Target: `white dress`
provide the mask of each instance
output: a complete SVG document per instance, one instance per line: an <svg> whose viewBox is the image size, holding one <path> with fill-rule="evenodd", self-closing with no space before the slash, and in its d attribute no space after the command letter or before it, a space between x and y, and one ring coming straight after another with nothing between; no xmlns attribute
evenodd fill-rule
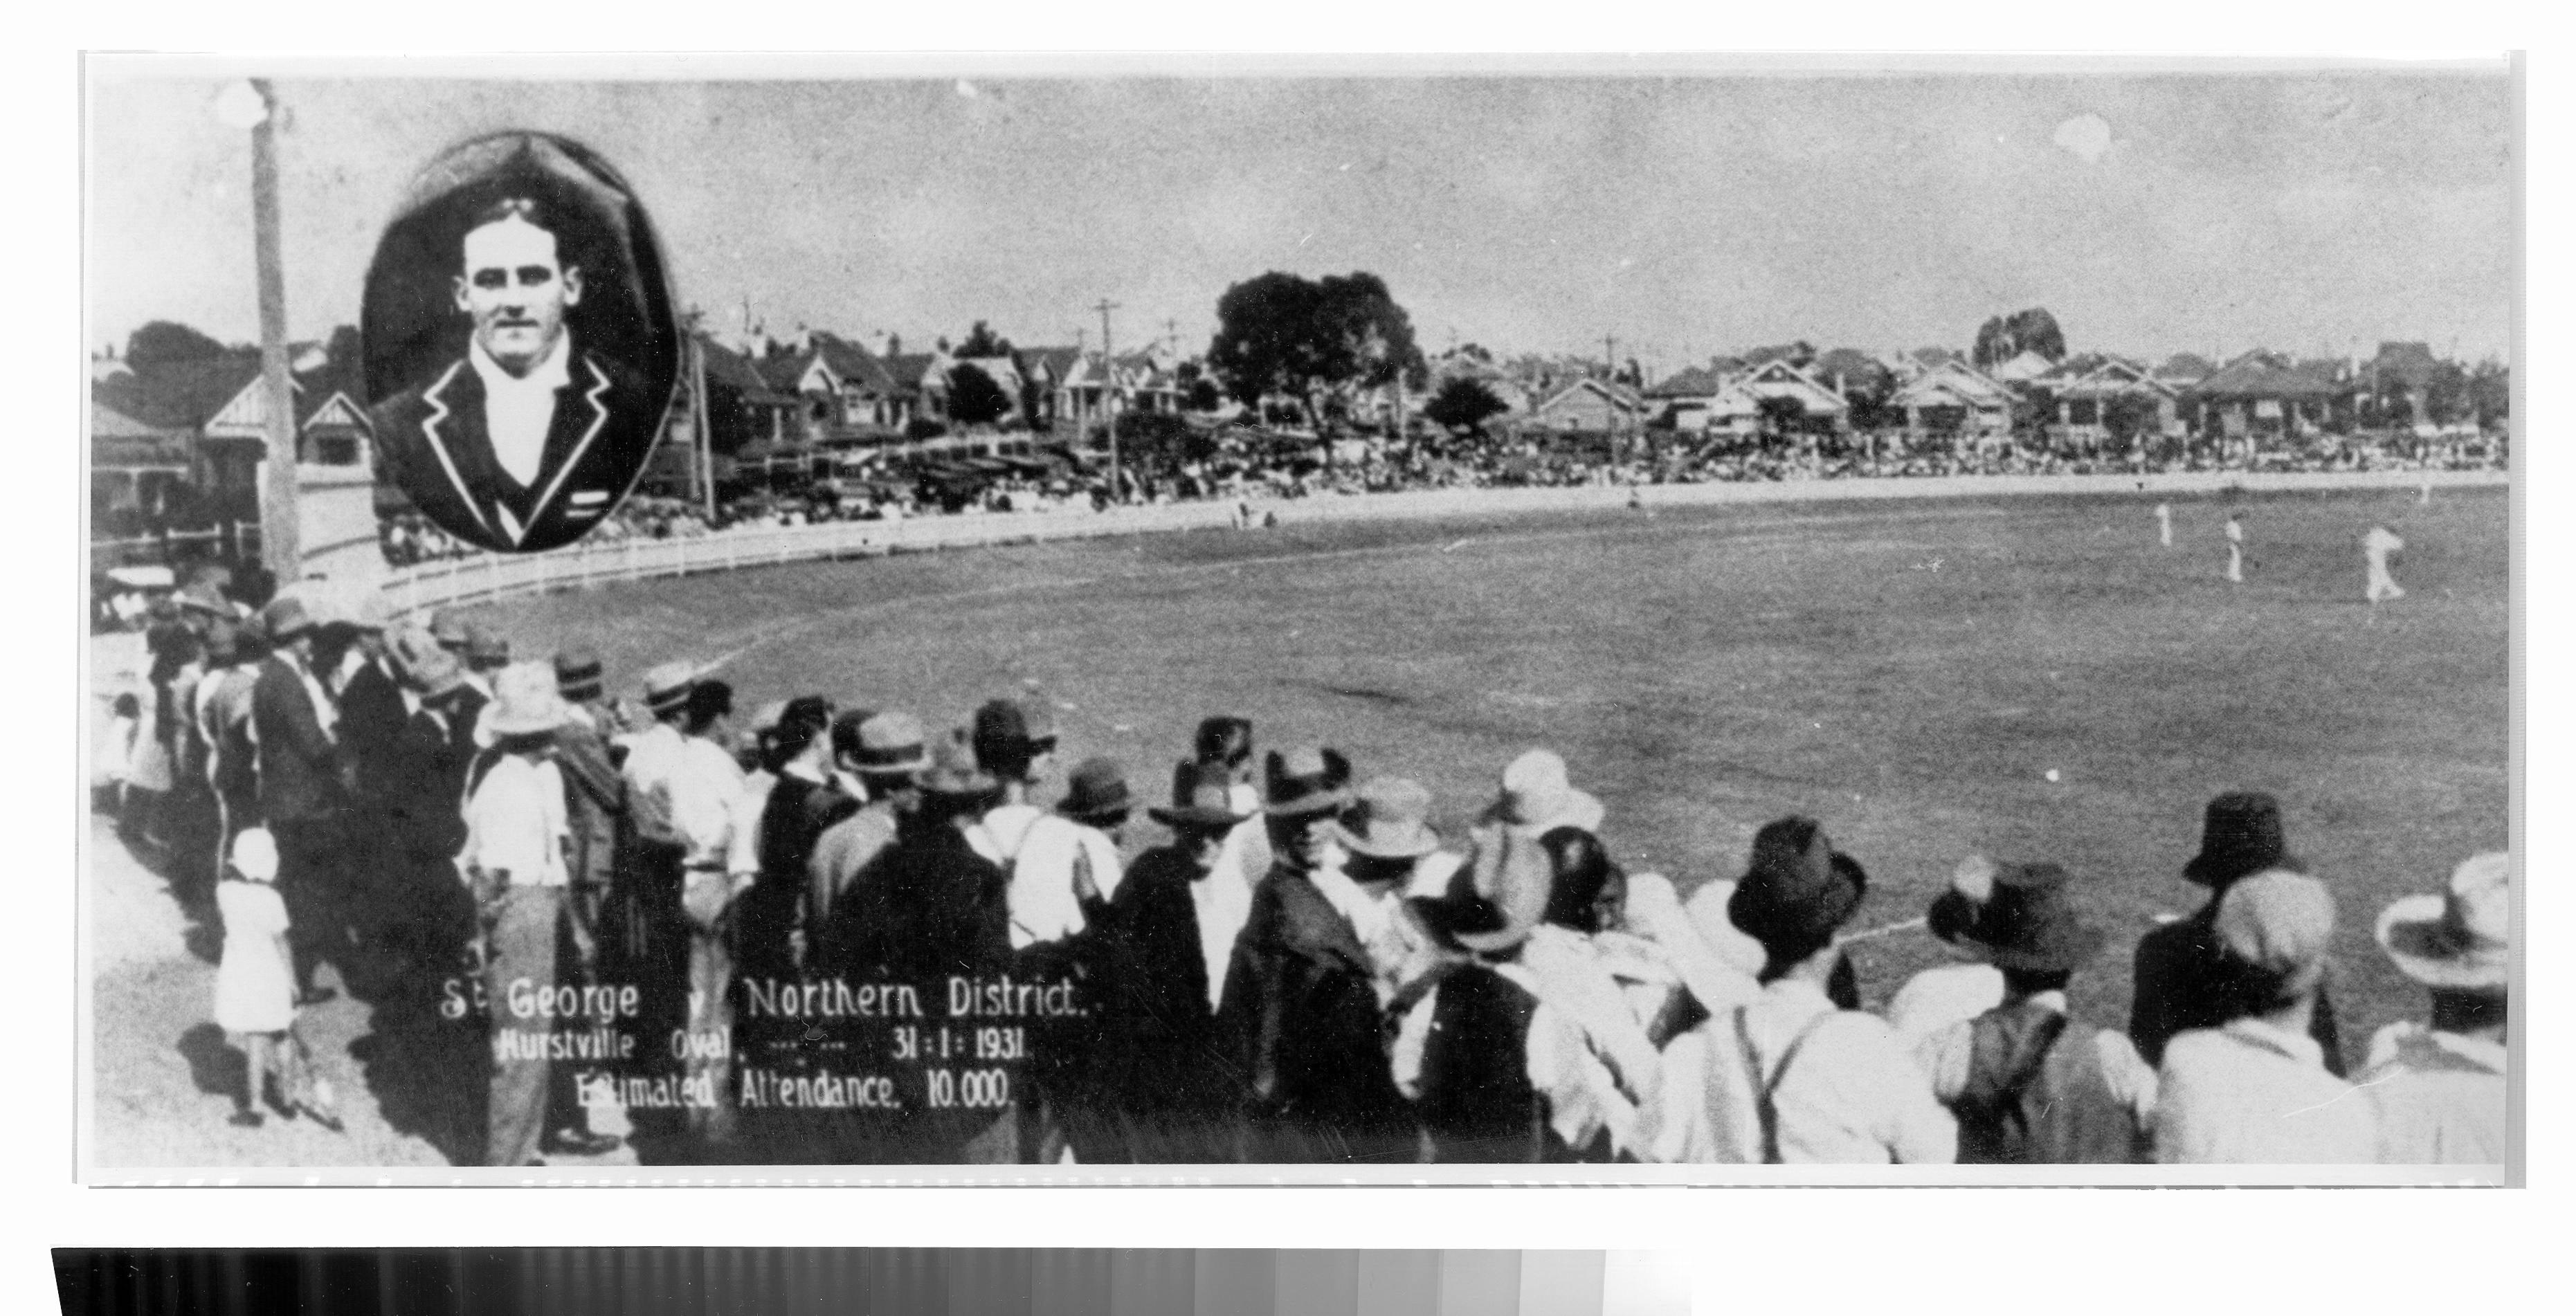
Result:
<svg viewBox="0 0 2576 1316"><path fill-rule="evenodd" d="M217 1025L232 1033L273 1033L287 1030L294 1021L294 988L285 937L290 922L284 905L274 886L242 880L220 881L216 897L226 936L216 982L214 1013Z"/></svg>

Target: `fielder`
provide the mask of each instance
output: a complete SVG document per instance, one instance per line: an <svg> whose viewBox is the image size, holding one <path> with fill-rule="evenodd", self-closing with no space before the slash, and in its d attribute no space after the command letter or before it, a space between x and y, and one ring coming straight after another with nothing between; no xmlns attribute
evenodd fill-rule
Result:
<svg viewBox="0 0 2576 1316"><path fill-rule="evenodd" d="M2154 508L2154 513L2159 523L2160 546L2170 549L2173 544L2172 519L2172 510L2169 503L2161 502Z"/></svg>
<svg viewBox="0 0 2576 1316"><path fill-rule="evenodd" d="M2225 536L2227 540L2229 557L2225 578L2231 583L2243 584L2243 528L2235 515L2231 513L2225 525Z"/></svg>
<svg viewBox="0 0 2576 1316"><path fill-rule="evenodd" d="M2395 581L2389 569L2390 554L2404 549L2404 541L2384 526L2374 526L2364 539L2368 576L2366 590L2367 601L2374 606L2380 601L2404 598L2405 592Z"/></svg>

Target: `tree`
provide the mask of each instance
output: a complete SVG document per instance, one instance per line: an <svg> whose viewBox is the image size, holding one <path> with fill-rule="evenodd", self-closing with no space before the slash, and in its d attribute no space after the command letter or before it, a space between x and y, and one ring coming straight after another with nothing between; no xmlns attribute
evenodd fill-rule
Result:
<svg viewBox="0 0 2576 1316"><path fill-rule="evenodd" d="M1444 383L1438 392L1424 408L1423 415L1434 423L1457 433L1482 433L1484 422L1509 410L1509 405L1481 381L1466 377L1453 377Z"/></svg>
<svg viewBox="0 0 2576 1316"><path fill-rule="evenodd" d="M1351 394L1403 379L1418 384L1427 372L1407 315L1378 276L1364 272L1312 281L1274 270L1228 288L1218 302L1219 330L1208 352L1208 364L1233 396L1250 406L1274 395L1299 399L1312 419L1326 415L1328 398L1347 406Z"/></svg>
<svg viewBox="0 0 2576 1316"><path fill-rule="evenodd" d="M2479 362L2469 373L2467 387L2472 409L2482 425L2498 422L2510 416L2511 373L2509 365L2489 357Z"/></svg>
<svg viewBox="0 0 2576 1316"><path fill-rule="evenodd" d="M2068 355L2064 336L2052 314L2044 308L2035 307L1988 320L1979 330L1972 355L1972 363L1981 369L1990 369L2028 350L2053 363L2062 360Z"/></svg>
<svg viewBox="0 0 2576 1316"><path fill-rule="evenodd" d="M1804 423L1806 412L1804 404L1793 395L1762 396L1757 404L1761 430L1768 437L1783 437L1793 432Z"/></svg>
<svg viewBox="0 0 2576 1316"><path fill-rule="evenodd" d="M955 355L962 358L985 358L1012 355L1012 348L1008 341L993 334L986 321L977 320L973 324L968 336L956 350Z"/></svg>
<svg viewBox="0 0 2576 1316"><path fill-rule="evenodd" d="M2472 413L2469 375L2457 362L2443 361L2429 375L2424 386L2423 409L2426 419L2438 425L2447 425L2469 418Z"/></svg>
<svg viewBox="0 0 2576 1316"><path fill-rule="evenodd" d="M156 320L140 326L129 335L125 350L127 366L139 372L160 365L221 357L235 350L195 328L175 322Z"/></svg>
<svg viewBox="0 0 2576 1316"><path fill-rule="evenodd" d="M1741 360L1747 367L1757 367L1776 359L1784 359L1794 366L1804 367L1813 361L1817 354L1815 348L1805 340L1798 340L1791 343L1754 348L1742 354Z"/></svg>
<svg viewBox="0 0 2576 1316"><path fill-rule="evenodd" d="M2194 380L2203 379L2216 372L2216 366L2205 358L2189 351L2173 354L2155 372L2164 377Z"/></svg>
<svg viewBox="0 0 2576 1316"><path fill-rule="evenodd" d="M947 377L949 386L948 411L950 419L961 425L992 424L1012 413L1014 403L1010 394L986 371L974 364L961 364L951 369Z"/></svg>

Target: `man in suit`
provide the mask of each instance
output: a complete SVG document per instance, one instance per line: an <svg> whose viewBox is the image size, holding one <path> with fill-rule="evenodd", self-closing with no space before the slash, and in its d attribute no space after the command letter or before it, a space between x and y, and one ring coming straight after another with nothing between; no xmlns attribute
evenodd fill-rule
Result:
<svg viewBox="0 0 2576 1316"><path fill-rule="evenodd" d="M1241 1103L1243 1159L1251 1163L1402 1162L1417 1159L1418 1135L1383 1050L1375 968L1351 915L1363 909L1339 867L1343 858L1330 839L1335 816L1351 803L1349 761L1333 750L1301 749L1269 755L1266 819L1275 858L1259 888L1229 966L1215 1029L1245 1087Z"/></svg>
<svg viewBox="0 0 2576 1316"><path fill-rule="evenodd" d="M426 384L382 400L372 410L376 438L414 502L449 533L488 549L534 552L572 542L598 523L623 497L640 472L661 425L668 398L654 396L636 373L574 342L565 314L583 298L583 270L561 262L554 223L543 205L510 197L477 214L464 239L453 304L474 322L467 354L441 368Z"/></svg>
<svg viewBox="0 0 2576 1316"><path fill-rule="evenodd" d="M334 945L343 863L342 834L350 796L335 732L338 708L316 671L317 625L301 599L285 594L272 601L260 616L272 649L254 684L251 702L252 733L257 747L258 809L275 839L281 860L275 884L290 913L290 945L297 988L305 1001L326 1000L331 993L314 989L313 974L320 957L345 954L345 937Z"/></svg>

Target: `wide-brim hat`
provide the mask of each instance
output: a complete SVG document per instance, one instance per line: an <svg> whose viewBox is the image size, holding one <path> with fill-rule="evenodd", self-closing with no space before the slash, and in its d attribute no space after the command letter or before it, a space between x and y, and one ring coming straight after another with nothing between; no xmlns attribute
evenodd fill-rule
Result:
<svg viewBox="0 0 2576 1316"><path fill-rule="evenodd" d="M918 776L929 763L925 734L919 720L907 713L892 710L868 717L859 724L857 752L852 756L854 770L863 777L910 780Z"/></svg>
<svg viewBox="0 0 2576 1316"><path fill-rule="evenodd" d="M1133 798L1121 764L1110 758L1092 758L1078 764L1068 776L1068 793L1057 805L1058 814L1088 824L1113 822L1127 817L1133 809Z"/></svg>
<svg viewBox="0 0 2576 1316"><path fill-rule="evenodd" d="M1834 851L1821 826L1811 819L1793 816L1768 823L1757 833L1747 868L1728 902L1728 918L1739 929L1763 944L1767 952L1784 947L1821 949L1858 909L1866 891L1866 875L1856 860Z"/></svg>
<svg viewBox="0 0 2576 1316"><path fill-rule="evenodd" d="M313 615L303 600L291 593L274 598L259 614L264 632L272 644L284 644L313 630L316 624Z"/></svg>
<svg viewBox="0 0 2576 1316"><path fill-rule="evenodd" d="M1497 798L1485 810L1479 821L1526 827L1539 834L1565 825L1597 833L1606 811L1598 798L1571 785L1564 760L1550 750L1534 749L1524 753L1505 769Z"/></svg>
<svg viewBox="0 0 2576 1316"><path fill-rule="evenodd" d="M2420 983L2438 989L2489 994L2506 989L2510 964L2510 859L2505 852L2478 855L2458 866L2445 892L2402 897L2382 912L2375 927L2376 940L2400 972Z"/></svg>
<svg viewBox="0 0 2576 1316"><path fill-rule="evenodd" d="M1379 776L1359 786L1352 801L1330 825L1332 837L1350 854L1371 859L1395 861L1417 859L1438 850L1439 836L1426 824L1432 797L1427 790L1411 780Z"/></svg>
<svg viewBox="0 0 2576 1316"><path fill-rule="evenodd" d="M501 670L493 684L493 698L477 718L473 736L479 745L489 748L502 738L546 734L559 729L571 721L571 711L561 698L550 666L531 662L513 664Z"/></svg>
<svg viewBox="0 0 2576 1316"><path fill-rule="evenodd" d="M921 790L926 794L951 798L988 796L999 790L999 780L981 767L970 738L962 731L942 737L931 749L928 766L921 771L917 779Z"/></svg>
<svg viewBox="0 0 2576 1316"><path fill-rule="evenodd" d="M706 668L685 660L674 660L651 667L642 676L645 704L655 715L664 715L675 712L685 706L690 693L704 676Z"/></svg>
<svg viewBox="0 0 2576 1316"><path fill-rule="evenodd" d="M2203 886L2221 887L2241 877L2273 869L2298 869L2299 863L2288 853L2280 805L2274 797L2264 792L2233 792L2214 797L2205 808L2203 833L2199 853L2185 864L2183 877Z"/></svg>
<svg viewBox="0 0 2576 1316"><path fill-rule="evenodd" d="M1437 896L1411 898L1407 902L1427 928L1475 954L1495 954L1523 943L1545 916L1552 879L1551 864L1535 836L1524 828L1496 825L1472 831L1470 856L1453 874L1447 889Z"/></svg>
<svg viewBox="0 0 2576 1316"><path fill-rule="evenodd" d="M1231 778L1223 764L1183 761L1176 765L1171 806L1148 806L1147 813L1153 820L1178 831L1227 832L1258 815L1259 810L1237 811L1232 804Z"/></svg>
<svg viewBox="0 0 2576 1316"><path fill-rule="evenodd" d="M2099 952L2105 938L2103 930L2084 920L2068 892L2070 880L2064 869L2052 862L2009 866L1996 873L1990 898L1979 907L1975 920L1960 934L1960 940L1979 949L1999 969L2026 972L2070 972L2088 962Z"/></svg>
<svg viewBox="0 0 2576 1316"><path fill-rule="evenodd" d="M1284 752L1272 750L1265 762L1265 813L1280 818L1301 818L1339 810L1350 803L1349 782L1352 770L1348 758L1330 748L1300 748Z"/></svg>

